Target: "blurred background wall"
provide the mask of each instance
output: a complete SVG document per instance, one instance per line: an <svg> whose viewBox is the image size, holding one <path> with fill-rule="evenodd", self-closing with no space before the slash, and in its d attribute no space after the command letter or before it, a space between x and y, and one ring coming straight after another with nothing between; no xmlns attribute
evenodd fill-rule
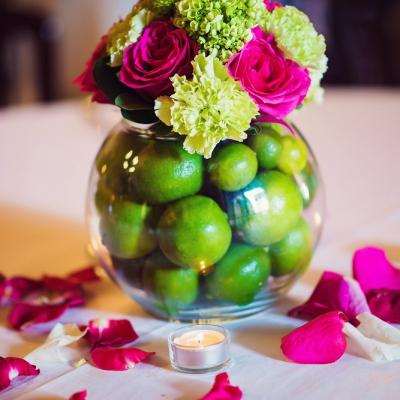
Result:
<svg viewBox="0 0 400 400"><path fill-rule="evenodd" d="M0 0L0 106L37 101L49 101L76 96L80 93L70 82L80 71L99 38L110 26L113 22L127 13L133 4L133 0ZM331 85L384 85L389 86L400 85L400 0L287 0L285 4L293 4L308 14L318 30L326 35L330 61L329 70L324 83Z"/></svg>

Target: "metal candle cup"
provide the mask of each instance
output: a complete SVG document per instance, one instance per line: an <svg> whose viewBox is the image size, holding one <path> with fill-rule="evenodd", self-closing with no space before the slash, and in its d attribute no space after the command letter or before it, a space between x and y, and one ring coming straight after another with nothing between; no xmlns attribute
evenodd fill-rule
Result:
<svg viewBox="0 0 400 400"><path fill-rule="evenodd" d="M169 335L168 341L170 360L173 367L179 371L189 373L204 373L214 371L222 368L230 362L230 336L228 331L221 326L211 325L193 325L188 327L180 328Z"/></svg>

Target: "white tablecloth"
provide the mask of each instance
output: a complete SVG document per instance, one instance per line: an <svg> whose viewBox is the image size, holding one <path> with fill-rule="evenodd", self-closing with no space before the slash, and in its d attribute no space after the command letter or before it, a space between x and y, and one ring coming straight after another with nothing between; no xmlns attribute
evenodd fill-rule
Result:
<svg viewBox="0 0 400 400"><path fill-rule="evenodd" d="M353 250L367 244L382 245L393 259L400 260L400 92L377 90L329 90L324 106L304 108L294 118L305 134L318 157L326 185L328 210L323 238L310 269L278 308L244 320L227 324L233 335L233 364L229 370L231 382L242 387L246 399L258 400L265 399L398 399L400 395L400 362L376 364L347 354L335 364L306 366L293 364L284 360L279 349L280 338L300 322L284 316L287 309L307 298L324 268L349 273ZM83 214L86 183L92 160L107 131L119 118L118 113L107 107L88 107L87 103L73 101L46 106L34 106L0 111L0 237L1 271L7 275L21 274L39 276L44 273L62 274L88 262ZM87 388L90 399L165 399L194 400L207 392L215 375L186 375L175 372L169 367L166 340L168 332L177 326L151 318L106 279L102 284L91 286L88 307L68 311L62 321L83 322L101 316L130 318L141 337L138 346L158 353L150 364L142 364L127 372L109 372L98 370L87 364L77 369L64 366L42 371L39 377L1 395L0 399L55 400L68 398L73 392ZM6 310L0 310L0 356L23 356L43 341L43 336L26 335L9 330L6 323Z"/></svg>

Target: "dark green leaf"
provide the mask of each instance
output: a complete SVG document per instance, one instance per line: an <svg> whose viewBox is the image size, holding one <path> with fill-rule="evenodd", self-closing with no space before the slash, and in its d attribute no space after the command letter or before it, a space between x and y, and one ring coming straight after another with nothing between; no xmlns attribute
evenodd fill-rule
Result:
<svg viewBox="0 0 400 400"><path fill-rule="evenodd" d="M103 93L114 103L116 98L122 93L127 92L128 88L118 80L117 73L119 72L119 68L111 67L109 64L109 57L104 57L96 62L93 72L93 75L98 86Z"/></svg>
<svg viewBox="0 0 400 400"><path fill-rule="evenodd" d="M118 95L115 100L115 105L125 110L131 110L129 111L138 110L153 110L154 106L150 103L146 103L144 100L137 96L132 93L123 93L119 95Z"/></svg>
<svg viewBox="0 0 400 400"><path fill-rule="evenodd" d="M127 110L121 109L122 116L126 119L127 119L133 122L144 124L149 124L157 122L159 120L155 114L154 110Z"/></svg>

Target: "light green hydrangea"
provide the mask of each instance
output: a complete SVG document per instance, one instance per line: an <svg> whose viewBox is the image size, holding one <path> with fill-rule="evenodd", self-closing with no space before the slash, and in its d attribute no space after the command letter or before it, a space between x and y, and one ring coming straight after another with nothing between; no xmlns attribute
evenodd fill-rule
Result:
<svg viewBox="0 0 400 400"><path fill-rule="evenodd" d="M110 57L110 64L115 67L121 65L125 48L138 40L144 28L155 18L155 14L153 12L146 8L135 7L132 12L128 14L125 18L114 25L108 33L107 53Z"/></svg>
<svg viewBox="0 0 400 400"><path fill-rule="evenodd" d="M250 122L258 113L258 108L246 92L244 92L239 84L231 78L222 62L212 55L206 56L201 52L193 62L193 78L190 80L183 76L175 75L172 79L175 92L171 97L160 97L156 103L156 114L163 122L172 127L173 131L185 136L184 147L188 152L201 154L206 158L210 158L215 146L224 139L230 139L241 142L247 137L245 132L250 126Z"/></svg>
<svg viewBox="0 0 400 400"><path fill-rule="evenodd" d="M176 2L176 14L174 20L174 24L179 27L184 28L193 39L198 41L204 52L218 56L221 60L226 61L234 53L240 50L246 41L250 40L251 36L251 28L257 25L267 14L263 0L243 0L239 1L225 0L181 0Z"/></svg>
<svg viewBox="0 0 400 400"><path fill-rule="evenodd" d="M312 81L310 90L306 100L310 101L318 98L321 94L320 82L327 69L326 45L324 36L317 33L313 25L305 13L292 6L276 7L262 23L262 27L267 31L273 34L277 42L278 47L282 50L286 57L295 61L303 67L308 69L310 73Z"/></svg>

